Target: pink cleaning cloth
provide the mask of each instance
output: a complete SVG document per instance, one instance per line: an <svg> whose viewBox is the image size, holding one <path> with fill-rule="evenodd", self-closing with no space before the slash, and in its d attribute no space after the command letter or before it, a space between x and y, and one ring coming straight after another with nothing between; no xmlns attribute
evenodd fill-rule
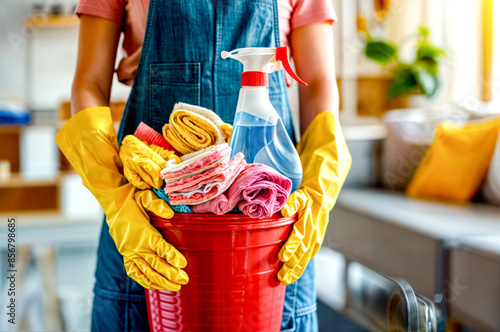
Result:
<svg viewBox="0 0 500 332"><path fill-rule="evenodd" d="M153 144L161 147L169 151L176 151L165 139L162 135L149 126L143 122L141 122L134 133L134 136L140 140L147 143L149 145Z"/></svg>
<svg viewBox="0 0 500 332"><path fill-rule="evenodd" d="M227 144L224 145L226 146L222 146L213 152L200 159L196 158L189 159L176 166L175 161L171 165L167 161L166 169L162 170L160 177L165 180L166 183L173 183L180 180L190 176L196 174L209 170L210 168L215 167L229 157L231 150ZM174 170L173 172L168 169L169 165Z"/></svg>
<svg viewBox="0 0 500 332"><path fill-rule="evenodd" d="M238 153L227 163L223 162L212 168L200 174L194 175L171 184L166 184L165 191L169 196L169 200L172 205L197 205L211 200L226 191L236 179L240 173L244 168L246 164L243 153Z"/></svg>
<svg viewBox="0 0 500 332"><path fill-rule="evenodd" d="M243 155L241 154L232 159L233 163L222 162L218 164L214 167L209 169L204 172L187 177L174 182L166 183L164 190L167 195L174 192L178 193L183 192L189 192L200 188L208 184L216 182L221 183L227 181L232 175L234 170L231 166L238 161L238 163Z"/></svg>
<svg viewBox="0 0 500 332"><path fill-rule="evenodd" d="M226 192L205 203L194 206L191 208L194 213L206 213L210 212L218 215L222 215L230 211L237 206L245 214L253 218L260 218L269 217L281 210L286 203L291 192L292 184L290 180L273 169L265 165L259 164L248 164L229 188Z"/></svg>

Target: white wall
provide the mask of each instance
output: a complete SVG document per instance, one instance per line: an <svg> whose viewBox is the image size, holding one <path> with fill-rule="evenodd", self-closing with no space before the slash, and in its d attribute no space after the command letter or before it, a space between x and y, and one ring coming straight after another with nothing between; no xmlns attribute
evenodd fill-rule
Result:
<svg viewBox="0 0 500 332"><path fill-rule="evenodd" d="M447 30L447 35L450 41L451 52L456 70L456 74L453 80L455 84L453 91L453 99L459 104L469 109L478 110L483 107L477 102L480 87L479 66L481 55L480 51L481 43L481 9L479 4L481 1L477 0L473 1L467 0L446 0L449 8L446 18L450 23L451 27ZM500 1L494 1L494 29L493 82L493 99L490 108L500 114Z"/></svg>
<svg viewBox="0 0 500 332"><path fill-rule="evenodd" d="M7 100L19 102L23 102L23 87L24 81L23 60L25 55L24 48L26 40L23 36L22 23L22 18L26 16L29 12L29 3L27 2L12 0L4 0L1 5L0 16L0 100Z"/></svg>
<svg viewBox="0 0 500 332"><path fill-rule="evenodd" d="M61 100L69 100L76 61L78 28L74 27L57 28L39 27L28 29L24 28L22 22L30 13L33 0L2 0L0 15L0 100L17 102L31 107L36 110L56 110ZM114 79L112 99L126 99L129 89L118 82ZM77 0L60 0L56 2L63 5L64 13L69 14ZM54 0L40 1L49 6L57 1Z"/></svg>

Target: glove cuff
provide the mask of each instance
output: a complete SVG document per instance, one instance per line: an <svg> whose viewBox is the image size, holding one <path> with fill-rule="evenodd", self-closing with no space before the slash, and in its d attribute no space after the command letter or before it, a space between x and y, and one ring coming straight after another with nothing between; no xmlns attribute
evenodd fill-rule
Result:
<svg viewBox="0 0 500 332"><path fill-rule="evenodd" d="M307 145L307 149L312 149L313 150L324 143L325 140L320 137L320 142L315 143L315 138L318 137L318 131L325 135L335 137L335 134L338 129L336 127L340 129L340 125L336 116L331 112L327 111L323 111L315 116L311 122L302 136L301 139L297 145L297 151L299 155L302 155Z"/></svg>
<svg viewBox="0 0 500 332"><path fill-rule="evenodd" d="M80 141L82 138L94 136L98 132L104 133L108 136L110 141L116 146L116 150L118 151L118 147L115 129L113 125L110 108L103 106L86 108L72 116L62 127L55 137L55 140L63 153L67 156L70 151L72 150L74 143Z"/></svg>

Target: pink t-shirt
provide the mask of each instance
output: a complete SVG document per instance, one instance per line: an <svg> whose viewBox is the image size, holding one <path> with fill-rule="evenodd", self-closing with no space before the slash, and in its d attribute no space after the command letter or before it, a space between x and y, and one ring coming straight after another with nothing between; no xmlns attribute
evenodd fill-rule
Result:
<svg viewBox="0 0 500 332"><path fill-rule="evenodd" d="M124 84L131 85L135 76L139 60L145 33L149 0L80 0L75 13L79 15L83 14L95 16L108 19L121 25L124 36L122 47L124 55L116 70L119 81L123 82ZM289 46L291 31L294 29L312 24L326 21L332 24L336 19L334 11L330 0L278 0L278 6L280 37L282 46Z"/></svg>

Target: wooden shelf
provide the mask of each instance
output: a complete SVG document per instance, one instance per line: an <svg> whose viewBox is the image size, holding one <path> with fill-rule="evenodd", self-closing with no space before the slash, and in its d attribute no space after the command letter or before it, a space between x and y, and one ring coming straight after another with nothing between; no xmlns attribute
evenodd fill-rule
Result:
<svg viewBox="0 0 500 332"><path fill-rule="evenodd" d="M28 17L24 22L25 27L47 28L56 27L77 27L79 22L77 15L58 15L56 16L36 16Z"/></svg>
<svg viewBox="0 0 500 332"><path fill-rule="evenodd" d="M2 125L4 126L0 126L0 160L6 160L10 162L11 172L19 172L20 168L20 127L18 126Z"/></svg>
<svg viewBox="0 0 500 332"><path fill-rule="evenodd" d="M62 171L53 177L45 179L32 179L22 177L19 173L15 173L7 180L0 181L0 213L15 212L39 212L44 211L59 212L59 198L61 181L67 175L76 173L73 171Z"/></svg>
<svg viewBox="0 0 500 332"><path fill-rule="evenodd" d="M17 174L13 174L9 180L0 182L0 212L25 211L37 211L46 210L55 211L59 209L59 177L51 179L41 180L27 179L23 178Z"/></svg>
<svg viewBox="0 0 500 332"><path fill-rule="evenodd" d="M59 183L61 175L58 175L52 178L43 179L45 178L37 179L39 178L32 179L23 177L18 173L13 173L8 180L4 180L0 181L0 189L5 188L20 188L31 187L29 188L38 187L57 186Z"/></svg>

